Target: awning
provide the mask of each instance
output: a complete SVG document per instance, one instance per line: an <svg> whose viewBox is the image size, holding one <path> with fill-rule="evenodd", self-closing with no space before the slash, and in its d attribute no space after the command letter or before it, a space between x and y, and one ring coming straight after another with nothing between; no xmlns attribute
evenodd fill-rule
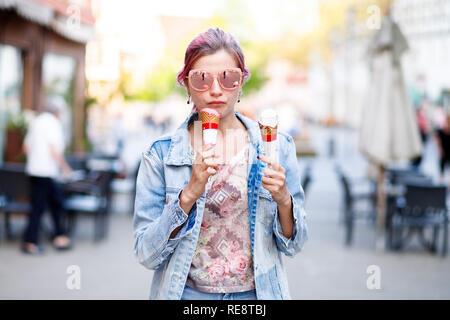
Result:
<svg viewBox="0 0 450 320"><path fill-rule="evenodd" d="M67 18L60 16L56 16L52 21L50 25L53 30L59 34L67 38L77 42L85 43L94 37L94 28L90 26L81 23L76 26L70 23Z"/></svg>
<svg viewBox="0 0 450 320"><path fill-rule="evenodd" d="M52 6L28 0L0 0L0 9L14 9L19 15L28 20L49 28L62 36L75 42L86 43L93 38L95 32L93 26L85 24L81 22L75 25L69 19L69 17L57 13Z"/></svg>

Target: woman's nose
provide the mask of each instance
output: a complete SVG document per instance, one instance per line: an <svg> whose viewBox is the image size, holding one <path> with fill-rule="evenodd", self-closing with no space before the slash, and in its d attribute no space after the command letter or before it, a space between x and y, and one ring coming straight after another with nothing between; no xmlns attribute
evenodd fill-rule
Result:
<svg viewBox="0 0 450 320"><path fill-rule="evenodd" d="M218 96L222 95L222 89L219 84L217 78L214 78L214 80L211 86L210 90L210 94L213 96Z"/></svg>

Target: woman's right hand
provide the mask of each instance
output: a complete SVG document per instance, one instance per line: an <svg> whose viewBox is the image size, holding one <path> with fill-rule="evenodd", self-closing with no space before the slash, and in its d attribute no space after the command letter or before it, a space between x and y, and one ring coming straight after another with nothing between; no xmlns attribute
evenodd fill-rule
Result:
<svg viewBox="0 0 450 320"><path fill-rule="evenodd" d="M205 187L209 177L217 173L218 167L217 162L217 158L218 158L215 154L215 150L213 145L209 144L207 145L203 145L201 154L197 154L193 164L191 176L190 181L182 192L192 200L195 201L202 196L205 190Z"/></svg>
<svg viewBox="0 0 450 320"><path fill-rule="evenodd" d="M205 187L209 177L217 173L218 167L217 162L217 158L214 153L213 145L202 145L202 153L196 155L193 165L190 181L180 194L179 198L181 210L188 214L195 203L203 194L205 190ZM171 234L169 238L173 239L178 233L182 226L178 226Z"/></svg>

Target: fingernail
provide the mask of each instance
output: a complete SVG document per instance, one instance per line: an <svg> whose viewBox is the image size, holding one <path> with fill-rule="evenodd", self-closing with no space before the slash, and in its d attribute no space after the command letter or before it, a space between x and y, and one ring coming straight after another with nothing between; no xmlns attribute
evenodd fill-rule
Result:
<svg viewBox="0 0 450 320"><path fill-rule="evenodd" d="M257 154L257 159L261 160L260 159L259 154L258 156Z"/></svg>

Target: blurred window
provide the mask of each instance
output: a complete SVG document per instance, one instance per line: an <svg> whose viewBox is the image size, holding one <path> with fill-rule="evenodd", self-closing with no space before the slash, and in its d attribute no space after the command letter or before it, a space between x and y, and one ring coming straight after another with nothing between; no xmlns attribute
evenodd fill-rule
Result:
<svg viewBox="0 0 450 320"><path fill-rule="evenodd" d="M0 163L2 163L5 143L5 135L6 123L8 115L15 116L20 113L21 109L22 84L23 78L23 72L22 55L21 50L13 46L0 44Z"/></svg>
<svg viewBox="0 0 450 320"><path fill-rule="evenodd" d="M53 96L55 95L64 98L66 103L66 107L61 116L62 121L65 134L65 139L66 145L69 145L72 137L72 121L74 97L74 85L76 62L72 57L50 53L45 53L43 61L43 71L42 75L43 79L43 84L46 96Z"/></svg>

